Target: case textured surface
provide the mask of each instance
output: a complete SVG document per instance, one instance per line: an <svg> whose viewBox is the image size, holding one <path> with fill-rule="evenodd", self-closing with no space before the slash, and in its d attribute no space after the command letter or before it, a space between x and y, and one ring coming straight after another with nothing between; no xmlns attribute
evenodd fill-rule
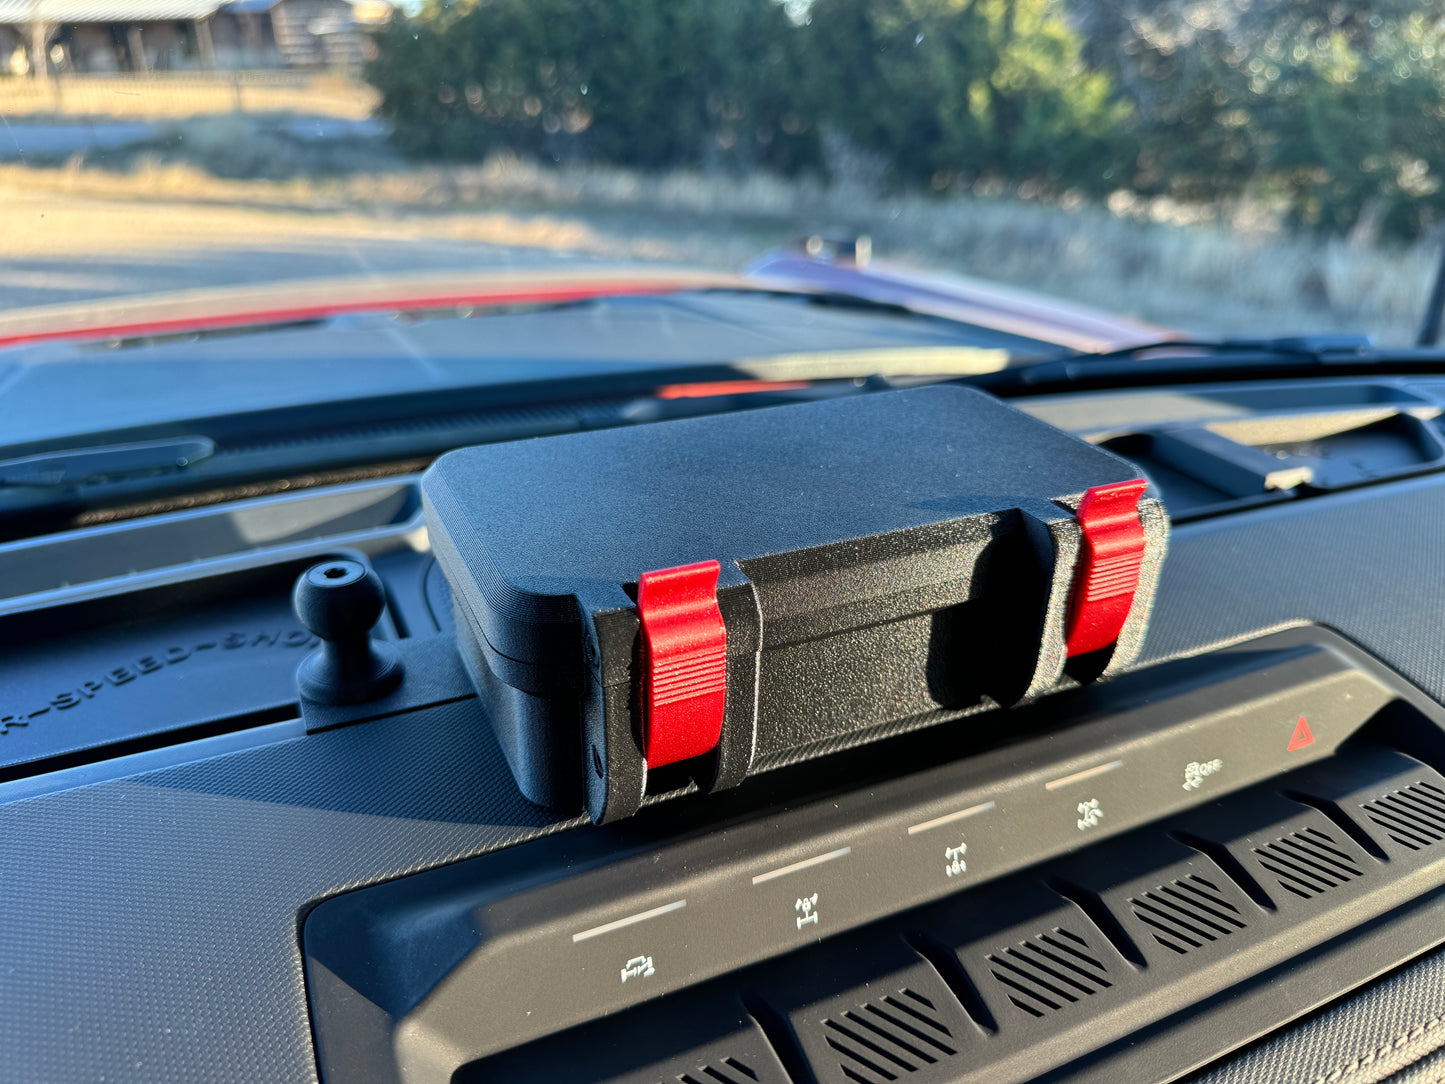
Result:
<svg viewBox="0 0 1445 1084"><path fill-rule="evenodd" d="M728 690L723 743L698 782L711 788L737 783L757 760L935 713L1017 702L1058 685L1064 673L1064 620L1081 537L1073 512L1087 489L1138 477L1133 465L972 389L938 386L711 417L463 449L445 455L422 477L423 500L435 552L453 588L463 652L523 791L544 804L575 808L582 776L594 820L612 819L637 809L647 778L636 743L638 707L627 690L635 676L637 627L632 589L642 573L715 559L722 565L717 594L728 629ZM1137 650L1165 542L1167 521L1156 501L1141 505L1147 548L1135 606L1116 648L1082 677L1127 664Z"/></svg>

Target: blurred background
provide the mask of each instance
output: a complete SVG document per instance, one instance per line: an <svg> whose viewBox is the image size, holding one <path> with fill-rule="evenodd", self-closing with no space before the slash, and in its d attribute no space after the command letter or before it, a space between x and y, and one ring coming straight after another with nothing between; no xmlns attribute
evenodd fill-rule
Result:
<svg viewBox="0 0 1445 1084"><path fill-rule="evenodd" d="M868 234L880 259L1017 284L1205 335L1359 330L1391 343L1412 339L1445 232L1445 2L1289 0L478 0L395 6L388 0L0 0L0 309L137 293L339 275L643 260L726 268L802 233Z"/></svg>

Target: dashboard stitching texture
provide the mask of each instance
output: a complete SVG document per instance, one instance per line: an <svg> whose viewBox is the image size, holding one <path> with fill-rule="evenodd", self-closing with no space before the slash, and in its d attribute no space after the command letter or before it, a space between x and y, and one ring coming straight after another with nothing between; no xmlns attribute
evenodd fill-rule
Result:
<svg viewBox="0 0 1445 1084"><path fill-rule="evenodd" d="M1417 1013L1422 1004L1440 1004L1445 991L1445 966L1439 953L1378 983L1360 995L1260 1045L1211 1072L1194 1079L1194 1084L1241 1084L1263 1080L1305 1079L1310 1072L1309 1084L1364 1084L1387 1079L1445 1047L1445 1011L1419 1023ZM1361 1043L1378 1044L1361 1053L1350 1052Z"/></svg>
<svg viewBox="0 0 1445 1084"><path fill-rule="evenodd" d="M1392 1041L1352 1060L1315 1079L1311 1084L1337 1084L1347 1078L1359 1075L1361 1071L1371 1067L1388 1054L1399 1051L1401 1047L1411 1046L1407 1063L1413 1062L1439 1048L1442 1042L1434 1040L1422 1050L1415 1050L1412 1045L1420 1037L1428 1035L1445 1023L1445 1013L1442 1013L1400 1035ZM1370 1080L1379 1080L1393 1073L1399 1065L1395 1064L1383 1073L1370 1073Z"/></svg>

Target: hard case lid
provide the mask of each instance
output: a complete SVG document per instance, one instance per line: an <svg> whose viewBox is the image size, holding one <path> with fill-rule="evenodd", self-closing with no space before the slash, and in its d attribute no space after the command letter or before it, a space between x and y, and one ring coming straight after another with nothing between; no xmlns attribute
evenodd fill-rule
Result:
<svg viewBox="0 0 1445 1084"><path fill-rule="evenodd" d="M579 597L594 612L634 605L625 588L645 572L714 559L722 563L724 584L737 573L735 563L1049 502L1074 508L1087 488L1137 477L1136 467L980 392L956 385L930 387L462 449L444 455L426 472L421 486L435 550L454 589L462 592L490 647L507 657L537 665L581 665Z"/></svg>

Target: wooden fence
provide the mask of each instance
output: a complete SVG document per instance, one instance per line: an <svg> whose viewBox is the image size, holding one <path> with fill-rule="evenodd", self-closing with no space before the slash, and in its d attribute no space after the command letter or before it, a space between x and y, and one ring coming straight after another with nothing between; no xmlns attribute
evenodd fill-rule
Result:
<svg viewBox="0 0 1445 1084"><path fill-rule="evenodd" d="M54 116L122 117L140 119L169 118L239 111L258 113L278 112L357 119L370 115L377 99L374 90L347 73L251 70L247 71L183 71L101 74L63 74L44 79L17 76L0 78L0 115L12 118Z"/></svg>

